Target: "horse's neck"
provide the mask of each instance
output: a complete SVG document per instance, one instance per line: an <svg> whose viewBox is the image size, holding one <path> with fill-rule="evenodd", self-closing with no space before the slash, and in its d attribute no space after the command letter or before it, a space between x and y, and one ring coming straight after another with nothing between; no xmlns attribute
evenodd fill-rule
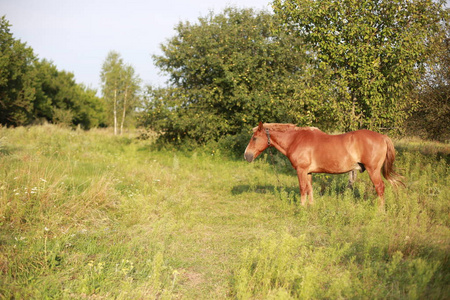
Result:
<svg viewBox="0 0 450 300"><path fill-rule="evenodd" d="M277 131L272 131L271 133L270 131L271 140L271 144L278 150L283 154L286 155L288 149L292 141L293 136L295 132L289 131L283 131L285 132Z"/></svg>

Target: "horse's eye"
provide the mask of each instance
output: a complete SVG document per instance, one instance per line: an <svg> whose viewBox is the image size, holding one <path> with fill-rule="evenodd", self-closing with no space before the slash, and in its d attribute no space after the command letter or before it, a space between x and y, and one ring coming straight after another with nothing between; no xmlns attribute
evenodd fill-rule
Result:
<svg viewBox="0 0 450 300"><path fill-rule="evenodd" d="M255 137L253 137L253 141L256 141L258 139Z"/></svg>

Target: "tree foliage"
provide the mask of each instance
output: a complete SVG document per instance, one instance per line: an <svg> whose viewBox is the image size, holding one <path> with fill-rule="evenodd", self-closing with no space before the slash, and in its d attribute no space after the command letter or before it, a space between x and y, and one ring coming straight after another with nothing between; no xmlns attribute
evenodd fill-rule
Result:
<svg viewBox="0 0 450 300"><path fill-rule="evenodd" d="M32 48L14 38L9 29L10 24L3 16L0 20L0 124L14 126L27 125L37 121L45 121L65 124L71 126L79 125L86 129L103 124L103 103L96 95L96 91L76 83L72 73L58 70L54 64L46 60L38 60L34 54Z"/></svg>
<svg viewBox="0 0 450 300"><path fill-rule="evenodd" d="M317 1L305 0L275 0L273 5L275 13L282 19L288 32L302 39L312 47L314 60L318 68L331 70L330 84L334 85L338 94L337 115L341 129L400 127L414 105L408 96L412 83L416 82L424 72L424 66L430 54L430 46L441 31L441 21L447 17L442 4L446 1L416 0L321 0Z"/></svg>
<svg viewBox="0 0 450 300"><path fill-rule="evenodd" d="M58 124L73 125L79 125L83 128L87 129L99 126L104 123L104 105L101 99L96 96L96 91L79 84L77 84L72 73L64 71L58 71L54 64L44 59L40 61L35 61L35 66L36 98L34 102L34 111L33 115L38 119L44 119Z"/></svg>
<svg viewBox="0 0 450 300"><path fill-rule="evenodd" d="M146 122L164 133L167 138L174 139L189 137L201 142L217 138L225 134L234 134L253 126L260 120L271 122L289 122L305 124L316 122L314 115L323 116L324 121L330 114L313 114L317 110L321 110L318 100L327 93L327 88L315 89L316 97L310 97L311 89L307 89L316 75L310 73L305 57L305 51L300 39L280 33L278 20L272 14L246 9L226 8L224 12L216 15L212 13L205 17L199 18L198 23L181 22L176 28L177 35L161 46L164 55L154 56L155 63L164 72L169 75L169 87L162 89L149 89L148 97L147 118Z"/></svg>
<svg viewBox="0 0 450 300"><path fill-rule="evenodd" d="M4 16L0 20L0 114L0 123L14 125L14 126L26 124L32 116L33 108L33 103L35 96L33 81L33 64L35 57L31 48L26 46L26 44L14 39L9 27L11 26Z"/></svg>
<svg viewBox="0 0 450 300"><path fill-rule="evenodd" d="M423 138L446 141L450 140L450 22L445 22L445 29L433 48L436 51L427 64L427 71L426 76L423 76L417 85L416 94L418 106L407 121L408 134L419 136Z"/></svg>
<svg viewBox="0 0 450 300"><path fill-rule="evenodd" d="M103 96L107 103L108 107L108 120L114 127L114 133L118 135L118 129L122 133L127 116L133 113L139 101L140 79L135 72L134 68L130 65L126 65L118 52L110 51L107 56L103 64L100 76L102 83L102 90Z"/></svg>

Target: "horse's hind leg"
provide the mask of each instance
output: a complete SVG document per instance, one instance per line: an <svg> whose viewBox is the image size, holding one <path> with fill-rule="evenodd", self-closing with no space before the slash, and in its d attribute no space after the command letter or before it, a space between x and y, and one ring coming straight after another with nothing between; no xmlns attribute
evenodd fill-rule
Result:
<svg viewBox="0 0 450 300"><path fill-rule="evenodd" d="M380 168L374 170L370 169L367 169L370 178L375 187L377 193L379 198L379 207L384 210L384 203L385 205L384 197L385 185L383 181L381 176L381 172Z"/></svg>
<svg viewBox="0 0 450 300"><path fill-rule="evenodd" d="M349 175L348 188L353 189L353 184L355 181L357 177L357 175L356 170L351 170L349 173Z"/></svg>

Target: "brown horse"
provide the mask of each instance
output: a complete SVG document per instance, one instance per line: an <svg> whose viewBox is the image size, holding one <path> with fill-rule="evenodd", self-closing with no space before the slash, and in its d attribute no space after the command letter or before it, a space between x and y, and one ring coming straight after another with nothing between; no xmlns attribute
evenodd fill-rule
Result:
<svg viewBox="0 0 450 300"><path fill-rule="evenodd" d="M306 204L306 196L309 195L309 203L313 204L312 173L321 173L340 174L358 170L362 172L367 171L379 197L379 206L384 208L384 194L385 186L381 176L381 171L386 179L395 186L404 184L398 179L402 176L394 172L393 165L395 158L395 150L391 139L384 135L368 130L360 130L338 135L329 135L314 127L297 127L293 124L261 123L253 129L254 133L245 151L244 156L247 161L251 162L268 147L274 147L289 158L292 165L297 171L300 189L302 206Z"/></svg>

